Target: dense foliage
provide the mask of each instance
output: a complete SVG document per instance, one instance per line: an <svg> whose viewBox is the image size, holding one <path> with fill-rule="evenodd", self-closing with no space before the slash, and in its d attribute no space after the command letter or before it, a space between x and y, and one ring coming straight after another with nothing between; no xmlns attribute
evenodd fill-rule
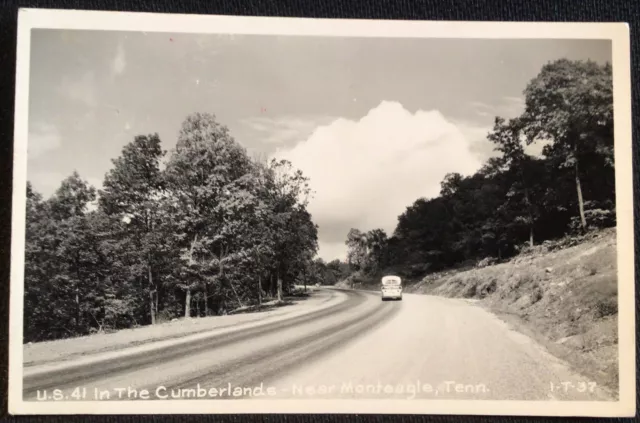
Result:
<svg viewBox="0 0 640 423"><path fill-rule="evenodd" d="M615 226L615 188L613 154L613 107L611 66L588 61L560 60L546 64L524 90L525 110L519 117L508 120L496 116L494 128L488 135L498 155L491 158L475 175L448 174L442 182L440 196L430 199L420 198L400 215L394 234L388 240L379 229L365 233L353 228L347 238L348 260L356 268L372 275L380 268L400 268L408 277L489 258L504 259L538 243L573 233L582 233L593 228ZM542 156L527 155L525 146L543 142Z"/></svg>
<svg viewBox="0 0 640 423"><path fill-rule="evenodd" d="M87 334L92 332L150 324L183 316L192 317L227 313L234 309L261 303L266 299L281 300L294 284L331 282L340 275L340 265L314 260L317 248L317 228L306 208L310 191L307 178L285 161L262 161L251 159L247 153L210 114L193 114L184 121L175 150L167 158L158 135L138 136L124 148L105 177L102 190L98 192L75 172L64 181L52 197L45 200L27 184L24 342L29 342Z"/></svg>

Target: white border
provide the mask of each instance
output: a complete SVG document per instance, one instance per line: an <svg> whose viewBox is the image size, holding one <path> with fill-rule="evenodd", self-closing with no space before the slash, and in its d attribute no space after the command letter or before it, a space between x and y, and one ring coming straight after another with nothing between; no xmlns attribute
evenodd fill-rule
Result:
<svg viewBox="0 0 640 423"><path fill-rule="evenodd" d="M17 54L12 227L12 253L10 307L9 393L9 413L14 414L137 414L260 413L451 414L626 417L635 416L635 377L634 250L632 171L630 45L628 24L622 23L451 22L345 20L189 15L33 9L19 9ZM135 31L178 33L208 33L380 37L519 39L607 39L612 41L614 92L615 144L619 297L619 357L620 393L618 402L484 401L450 400L249 400L141 401L109 402L79 402L72 405L68 402L23 402L22 397L22 364L24 251L28 122L30 36L32 28Z"/></svg>

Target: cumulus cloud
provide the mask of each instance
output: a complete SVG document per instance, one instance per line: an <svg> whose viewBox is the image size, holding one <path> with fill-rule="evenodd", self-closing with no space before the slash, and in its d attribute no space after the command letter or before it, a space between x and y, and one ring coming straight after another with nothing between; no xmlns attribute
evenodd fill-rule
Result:
<svg viewBox="0 0 640 423"><path fill-rule="evenodd" d="M42 123L41 124L37 124L29 131L27 147L28 151L28 157L32 159L41 156L50 151L57 149L61 144L61 138L59 132L55 126L50 124Z"/></svg>
<svg viewBox="0 0 640 423"><path fill-rule="evenodd" d="M470 142L461 130L437 111L408 112L400 103L384 101L358 121L338 119L327 125L318 127L307 139L291 148L278 150L274 156L289 160L309 177L315 194L310 204L310 210L315 221L319 226L320 256L327 260L344 257L346 248L344 241L351 226L364 230L382 228L390 235L395 228L398 216L418 198L438 195L441 181L448 172L457 172L467 175L477 171L483 162L470 151ZM342 241L336 238L342 233Z"/></svg>

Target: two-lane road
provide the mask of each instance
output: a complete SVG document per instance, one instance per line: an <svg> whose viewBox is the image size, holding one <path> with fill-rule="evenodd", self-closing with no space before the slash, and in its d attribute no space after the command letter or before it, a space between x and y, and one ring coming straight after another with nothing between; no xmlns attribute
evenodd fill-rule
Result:
<svg viewBox="0 0 640 423"><path fill-rule="evenodd" d="M81 387L82 399L93 400L96 393L110 399L136 399L139 392L148 391L151 399L186 399L247 398L267 390L275 398L431 398L544 400L549 399L608 399L590 381L574 373L531 340L510 330L492 314L465 301L406 294L403 301L382 302L376 293L350 291L322 290L336 301L329 307L259 325L188 337L167 344L127 350L106 360L83 364L79 362L25 370L24 399L51 398L55 395L69 397Z"/></svg>
<svg viewBox="0 0 640 423"><path fill-rule="evenodd" d="M571 371L566 364L555 358L529 338L513 331L493 314L466 301L405 293L403 301L396 303L381 303L379 307L400 307L393 317L370 333L355 340L339 352L327 356L276 381L276 387L284 398L395 398L522 400L608 400L610 396L589 380ZM378 297L371 296L376 301L380 301Z"/></svg>

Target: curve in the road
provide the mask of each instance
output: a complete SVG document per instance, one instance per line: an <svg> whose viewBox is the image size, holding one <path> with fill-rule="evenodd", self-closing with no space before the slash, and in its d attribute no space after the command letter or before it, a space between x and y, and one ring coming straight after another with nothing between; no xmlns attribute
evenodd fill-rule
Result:
<svg viewBox="0 0 640 423"><path fill-rule="evenodd" d="M338 348L352 341L374 329L379 325L391 319L399 310L401 303L386 303L378 305L376 302L375 307L368 307L360 312L346 318L338 319L331 324L324 326L317 331L305 332L304 324L300 325L300 336L288 342L262 349L248 356L241 357L234 361L213 366L208 369L203 369L195 376L167 386L167 389L193 388L197 384L204 388L229 384L236 386L256 386L262 384L268 384L271 378L278 377L285 373L290 372L303 365L310 365L312 361L330 353L336 353ZM370 293L351 291L346 291L350 296L362 298L371 297ZM240 399L244 396L236 396L232 399Z"/></svg>
<svg viewBox="0 0 640 423"><path fill-rule="evenodd" d="M64 368L44 373L25 375L23 383L23 395L25 399L35 396L37 390L54 389L64 389L81 384L84 385L115 374L125 373L135 369L148 368L154 367L161 363L206 351L210 351L257 337L262 336L324 318L356 307L366 299L364 294L350 293L345 301L329 307L286 320L263 324L258 326L223 334L213 335L207 338L179 343L153 351L145 351L125 357L117 357L95 364Z"/></svg>

